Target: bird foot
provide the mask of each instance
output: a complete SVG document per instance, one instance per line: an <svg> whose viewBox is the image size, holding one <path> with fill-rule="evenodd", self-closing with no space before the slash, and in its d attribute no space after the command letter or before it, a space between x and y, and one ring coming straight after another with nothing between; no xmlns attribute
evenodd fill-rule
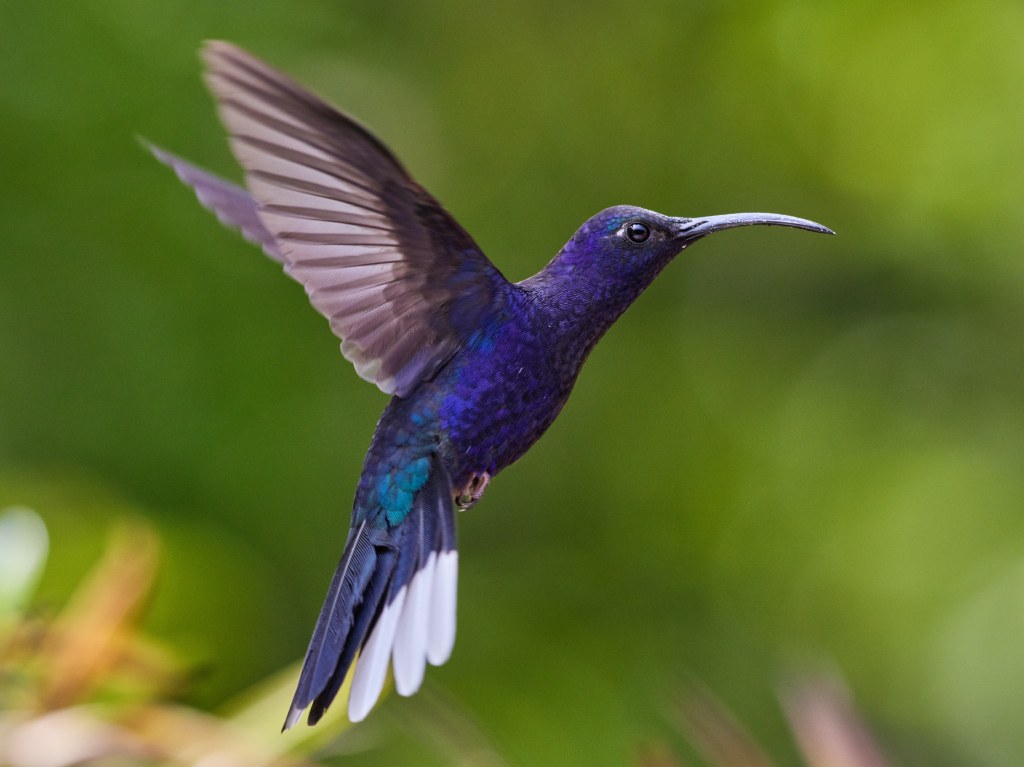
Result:
<svg viewBox="0 0 1024 767"><path fill-rule="evenodd" d="M485 473L472 476L467 484L460 490L456 492L455 498L455 502L459 511L464 511L469 509L481 499L490 480L490 473Z"/></svg>

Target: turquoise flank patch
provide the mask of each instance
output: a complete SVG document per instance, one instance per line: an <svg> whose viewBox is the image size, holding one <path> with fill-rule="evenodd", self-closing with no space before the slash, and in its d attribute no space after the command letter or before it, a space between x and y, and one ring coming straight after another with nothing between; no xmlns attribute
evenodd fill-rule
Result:
<svg viewBox="0 0 1024 767"><path fill-rule="evenodd" d="M424 485L429 477L430 465L430 457L422 457L393 472L383 475L377 483L378 501L389 526L399 525L410 513L415 495Z"/></svg>
<svg viewBox="0 0 1024 767"><path fill-rule="evenodd" d="M414 494L410 492L394 488L387 498L382 499L382 504L386 520L390 526L394 527L400 524L407 517L411 510Z"/></svg>

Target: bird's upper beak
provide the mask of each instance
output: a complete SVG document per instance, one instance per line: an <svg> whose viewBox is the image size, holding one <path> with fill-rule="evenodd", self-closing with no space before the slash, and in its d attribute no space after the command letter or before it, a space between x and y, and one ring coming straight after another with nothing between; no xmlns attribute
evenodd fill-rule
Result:
<svg viewBox="0 0 1024 767"><path fill-rule="evenodd" d="M809 220L785 215L770 213L736 213L730 214L676 219L676 237L680 244L684 247L712 233L740 226L768 225L794 227L825 234L835 234L829 228Z"/></svg>

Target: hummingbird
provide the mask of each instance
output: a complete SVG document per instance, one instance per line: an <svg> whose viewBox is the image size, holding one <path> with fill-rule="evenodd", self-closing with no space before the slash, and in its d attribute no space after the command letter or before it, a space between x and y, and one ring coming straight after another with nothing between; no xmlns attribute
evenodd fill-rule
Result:
<svg viewBox="0 0 1024 767"><path fill-rule="evenodd" d="M374 431L358 483L346 542L314 629L283 730L294 726L307 708L310 726L321 719L353 667L347 711L350 721L363 721L378 700L391 666L396 691L405 697L419 690L427 666L446 663L454 647L458 564L455 512L477 504L492 478L519 458L542 436L563 408L586 358L603 334L681 251L710 234L739 226L774 225L832 234L829 228L801 218L764 212L677 218L626 204L607 208L585 221L543 270L519 283L507 280L466 231L369 130L257 58L230 43L213 41L202 48L206 80L245 178L244 189L153 145L148 146L225 225L239 230L304 287L314 308L326 317L358 375L392 396Z"/></svg>

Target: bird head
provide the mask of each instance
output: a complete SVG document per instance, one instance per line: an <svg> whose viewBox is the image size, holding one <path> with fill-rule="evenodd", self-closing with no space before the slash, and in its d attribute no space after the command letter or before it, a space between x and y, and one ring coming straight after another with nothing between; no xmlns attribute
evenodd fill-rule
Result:
<svg viewBox="0 0 1024 767"><path fill-rule="evenodd" d="M597 293L631 302L677 254L697 241L713 233L740 226L763 225L787 226L831 234L831 230L812 221L784 215L767 213L743 213L696 217L672 217L639 207L622 205L606 209L587 220L544 271L545 278L580 289L587 285L597 289Z"/></svg>
<svg viewBox="0 0 1024 767"><path fill-rule="evenodd" d="M809 220L772 213L743 213L695 217L672 217L638 207L621 205L605 209L584 223L567 246L574 271L586 267L620 277L633 273L652 277L670 260L695 242L713 233L741 226L762 225L785 226L832 234L828 228Z"/></svg>

